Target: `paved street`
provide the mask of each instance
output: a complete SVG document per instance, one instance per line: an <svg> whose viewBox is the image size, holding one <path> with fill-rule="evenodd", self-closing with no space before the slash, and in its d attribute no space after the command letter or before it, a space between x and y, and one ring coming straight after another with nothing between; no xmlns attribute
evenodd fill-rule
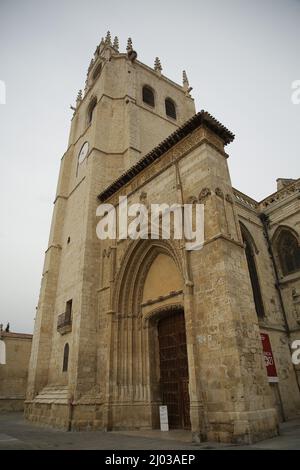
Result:
<svg viewBox="0 0 300 470"><path fill-rule="evenodd" d="M235 446L212 443L195 444L191 442L191 434L183 431L174 431L167 433L155 431L112 432L108 433L100 431L94 432L66 432L38 426L24 421L22 413L8 413L0 415L0 450L9 449L42 449L46 450L57 449L84 449L95 450L99 449L116 450L158 450L162 449L171 450L189 450L193 451L203 449L300 449L300 418L283 424L281 428L281 434L278 438L269 439L251 446Z"/></svg>

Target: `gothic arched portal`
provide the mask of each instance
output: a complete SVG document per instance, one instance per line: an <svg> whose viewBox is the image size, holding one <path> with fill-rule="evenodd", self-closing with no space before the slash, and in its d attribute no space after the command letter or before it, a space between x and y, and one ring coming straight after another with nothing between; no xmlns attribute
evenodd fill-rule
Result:
<svg viewBox="0 0 300 470"><path fill-rule="evenodd" d="M125 254L116 281L115 305L116 317L113 328L114 354L112 379L113 403L119 410L118 416L114 416L112 427L121 426L126 423L127 427L159 426L159 404L168 405L171 427L190 428L188 383L189 377L183 299L184 279L180 252L176 245L160 240L134 242ZM132 403L136 412L129 409L128 403ZM175 366L167 372L168 366L173 364ZM167 344L173 341L173 346Z"/></svg>

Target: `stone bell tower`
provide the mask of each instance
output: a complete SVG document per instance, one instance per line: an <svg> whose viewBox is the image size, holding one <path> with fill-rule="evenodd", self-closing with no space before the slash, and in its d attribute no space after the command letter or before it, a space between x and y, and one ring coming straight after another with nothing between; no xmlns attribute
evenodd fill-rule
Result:
<svg viewBox="0 0 300 470"><path fill-rule="evenodd" d="M148 152L195 114L194 102L190 95L191 90L185 71L183 75L183 85L178 85L163 75L160 61L157 57L153 69L139 61L130 38L125 53L119 52L118 37L112 41L108 32L106 38L101 40L89 65L84 92L79 91L72 121L68 147L62 158L48 246L46 251L37 312L29 371L26 407L26 415L30 420L43 422L67 428L74 419L79 423L92 421L102 427L98 381L100 371L98 365L105 355L107 344L97 345L97 331L99 327L100 243L96 236L96 209L98 204L97 195Z"/></svg>

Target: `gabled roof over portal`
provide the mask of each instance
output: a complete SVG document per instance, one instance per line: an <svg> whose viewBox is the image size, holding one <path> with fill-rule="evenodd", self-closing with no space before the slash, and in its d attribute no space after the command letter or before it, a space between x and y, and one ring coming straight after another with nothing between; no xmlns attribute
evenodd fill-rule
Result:
<svg viewBox="0 0 300 470"><path fill-rule="evenodd" d="M193 131L199 127L204 125L215 133L224 141L225 146L234 140L234 134L230 131L211 115L206 111L202 110L186 122L151 151L139 160L136 164L131 167L116 180L97 196L100 201L105 201L120 188L129 182L138 174L154 161L161 157L164 153L172 148L176 144Z"/></svg>

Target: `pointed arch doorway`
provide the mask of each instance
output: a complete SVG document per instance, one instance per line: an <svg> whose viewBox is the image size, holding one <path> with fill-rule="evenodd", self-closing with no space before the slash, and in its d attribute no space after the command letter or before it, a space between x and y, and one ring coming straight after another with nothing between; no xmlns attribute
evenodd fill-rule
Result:
<svg viewBox="0 0 300 470"><path fill-rule="evenodd" d="M160 379L160 389L162 404L167 406L168 412L169 425L170 429L191 429L190 414L190 404L188 384L189 384L188 363L184 313L182 309L172 311L169 315L161 317L157 324L159 351Z"/></svg>
<svg viewBox="0 0 300 470"><path fill-rule="evenodd" d="M113 325L114 356L111 373L114 395L111 399L111 426L120 427L150 427L157 430L160 426L159 417L159 405L168 405L170 429L191 429L187 345L184 311L184 280L179 249L164 240L142 241L132 245L124 256L116 281L115 310L118 314ZM114 406L119 412L114 416ZM180 364L179 368L173 365ZM189 340L189 329L187 335Z"/></svg>

